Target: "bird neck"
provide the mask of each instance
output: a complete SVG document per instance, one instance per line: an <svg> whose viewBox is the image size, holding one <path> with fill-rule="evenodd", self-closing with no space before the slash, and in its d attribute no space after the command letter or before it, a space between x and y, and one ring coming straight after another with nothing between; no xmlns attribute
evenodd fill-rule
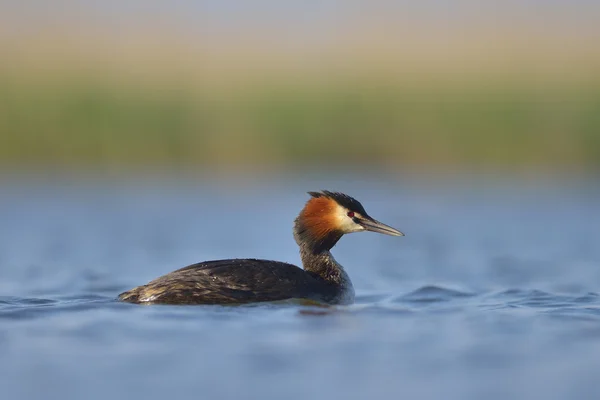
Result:
<svg viewBox="0 0 600 400"><path fill-rule="evenodd" d="M317 276L330 283L348 288L352 288L352 284L350 279L343 267L336 261L329 250L313 251L315 250L306 244L300 244L300 254L303 266L306 271Z"/></svg>
<svg viewBox="0 0 600 400"><path fill-rule="evenodd" d="M296 219L293 232L295 240L300 248L300 253L304 269L307 272L317 276L326 281L340 287L352 289L351 281L342 266L333 257L330 250L337 242L342 237L343 233L336 229L328 229L318 224L319 220L315 221L306 218L306 207Z"/></svg>

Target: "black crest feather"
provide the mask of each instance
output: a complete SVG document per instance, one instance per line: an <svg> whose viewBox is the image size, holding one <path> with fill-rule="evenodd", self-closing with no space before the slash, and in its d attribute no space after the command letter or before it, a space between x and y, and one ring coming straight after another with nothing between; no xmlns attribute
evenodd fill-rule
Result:
<svg viewBox="0 0 600 400"><path fill-rule="evenodd" d="M320 191L322 192L308 192L308 194L315 198L326 197L332 199L342 206L351 211L356 212L366 217L369 217L361 203L357 200L350 196L340 192L333 192L325 190Z"/></svg>

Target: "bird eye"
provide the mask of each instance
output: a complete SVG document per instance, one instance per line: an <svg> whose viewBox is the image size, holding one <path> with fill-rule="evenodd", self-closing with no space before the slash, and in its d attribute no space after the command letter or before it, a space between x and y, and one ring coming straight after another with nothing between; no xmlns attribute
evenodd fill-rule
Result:
<svg viewBox="0 0 600 400"><path fill-rule="evenodd" d="M356 214L352 211L349 211L347 214L348 217L353 218L355 215Z"/></svg>

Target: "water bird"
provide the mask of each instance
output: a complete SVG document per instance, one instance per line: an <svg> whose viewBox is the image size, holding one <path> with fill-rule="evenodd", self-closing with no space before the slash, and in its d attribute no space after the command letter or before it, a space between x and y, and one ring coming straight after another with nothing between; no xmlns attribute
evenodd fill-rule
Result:
<svg viewBox="0 0 600 400"><path fill-rule="evenodd" d="M291 264L276 261L255 259L228 259L202 262L188 266L159 277L145 285L136 287L119 295L119 299L124 302L148 304L235 304L279 301L293 299L304 301L331 304L350 304L354 302L354 290L350 279L343 267L336 261L330 251L344 234L363 231L370 231L395 236L405 236L402 232L380 222L369 216L359 201L343 193L325 191L308 193L311 197L295 220L293 232L295 240L299 246L303 269Z"/></svg>

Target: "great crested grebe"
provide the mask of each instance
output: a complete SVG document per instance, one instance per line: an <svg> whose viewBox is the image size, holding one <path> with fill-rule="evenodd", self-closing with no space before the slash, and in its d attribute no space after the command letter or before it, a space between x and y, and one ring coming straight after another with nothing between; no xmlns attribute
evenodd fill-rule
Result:
<svg viewBox="0 0 600 400"><path fill-rule="evenodd" d="M344 269L333 257L330 250L344 234L363 231L371 231L394 236L405 236L401 232L370 217L360 203L352 197L338 192L309 192L311 197L295 221L294 237L300 248L300 253L304 269L291 264L275 261L251 259L231 259L201 262L179 269L119 295L119 299L126 302L150 304L233 304L300 299L332 304L349 304L354 302L354 291L351 281Z"/></svg>

